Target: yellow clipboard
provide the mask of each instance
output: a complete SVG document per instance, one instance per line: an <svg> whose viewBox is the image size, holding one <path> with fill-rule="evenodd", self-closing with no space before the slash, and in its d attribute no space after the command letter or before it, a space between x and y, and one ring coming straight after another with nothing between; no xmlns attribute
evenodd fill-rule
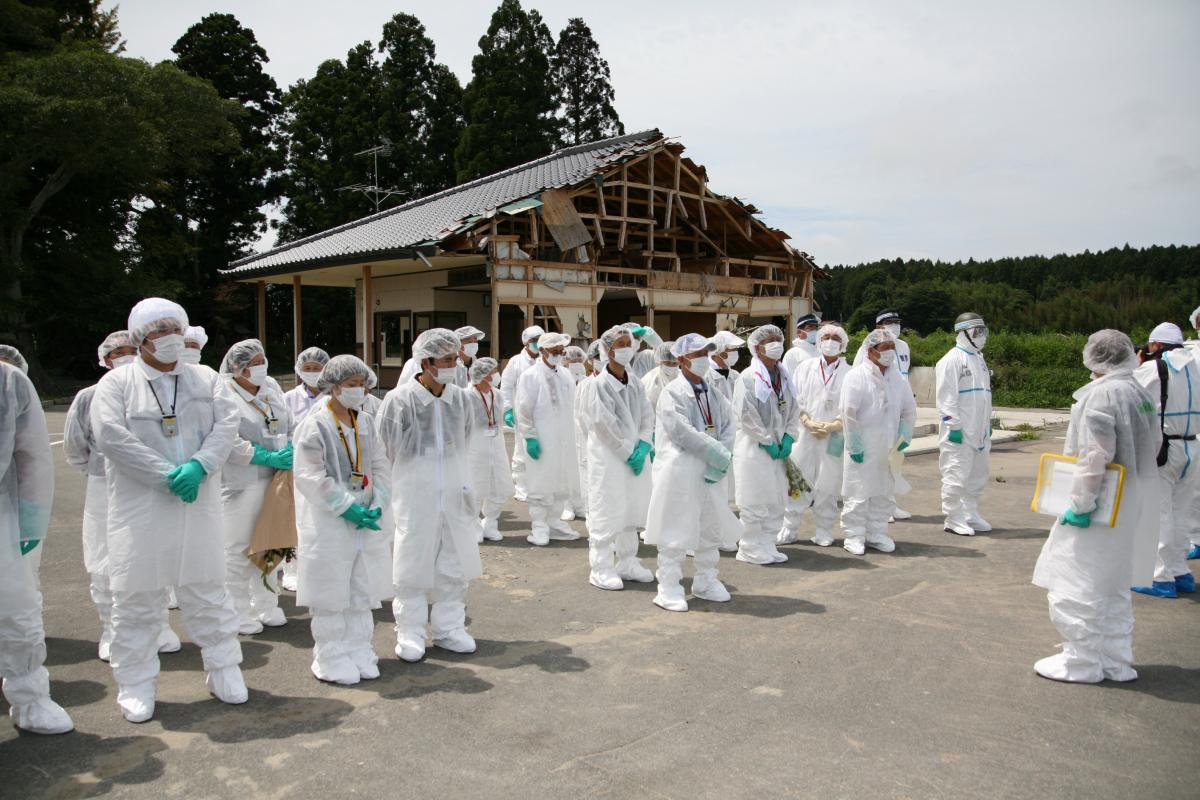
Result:
<svg viewBox="0 0 1200 800"><path fill-rule="evenodd" d="M1045 453L1040 458L1037 481L1030 511L1060 518L1070 507L1070 492L1074 477L1074 467L1078 459L1074 457ZM1124 488L1126 469L1120 464L1111 463L1106 466L1106 472L1097 501L1097 507L1092 513L1093 524L1111 528L1116 526Z"/></svg>

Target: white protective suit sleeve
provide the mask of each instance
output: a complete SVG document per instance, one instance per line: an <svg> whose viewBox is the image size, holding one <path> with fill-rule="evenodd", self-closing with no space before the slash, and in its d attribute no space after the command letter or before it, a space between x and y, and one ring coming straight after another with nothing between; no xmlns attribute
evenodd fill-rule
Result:
<svg viewBox="0 0 1200 800"><path fill-rule="evenodd" d="M322 501L327 509L339 516L355 502L354 496L327 467L327 460L333 463L339 456L337 452L326 454L326 440L322 433L322 427L318 421L306 418L305 423L297 432L298 436L294 439L293 474L296 489L312 502ZM323 403L314 407L312 411L329 413ZM371 464L375 465L375 457L373 453ZM385 472L377 474L388 474L385 463Z"/></svg>
<svg viewBox="0 0 1200 800"><path fill-rule="evenodd" d="M605 394L598 385L584 397L579 397L585 428L594 432L603 444L614 452L626 457L632 455L639 441L651 442L653 429L653 414L644 392L637 392L631 384L636 380L632 374L627 374L630 384L626 390L633 401L642 405L638 421L638 431L632 439L624 435L617 416L613 409L605 407L599 400ZM632 412L638 415L639 409L634 408Z"/></svg>
<svg viewBox="0 0 1200 800"><path fill-rule="evenodd" d="M1070 495L1072 509L1079 514L1089 513L1095 510L1107 467L1114 457L1117 449L1116 420L1113 416L1095 409L1088 409L1081 420L1087 431L1087 440L1092 446L1083 452L1073 454L1077 457Z"/></svg>
<svg viewBox="0 0 1200 800"><path fill-rule="evenodd" d="M48 532L54 491L54 467L44 413L33 385L19 369L4 364L0 371L4 407L0 412L0 485L8 495L8 502L15 500L18 520L17 541L43 540Z"/></svg>
<svg viewBox="0 0 1200 800"><path fill-rule="evenodd" d="M513 399L513 407L517 431L522 439L540 438L534 420L534 413L540 391L540 382L530 381L525 381L523 386L516 387ZM507 386L502 377L502 384L506 394ZM526 373L522 373L520 378L524 378ZM538 367L535 363L534 368Z"/></svg>
<svg viewBox="0 0 1200 800"><path fill-rule="evenodd" d="M940 416L947 426L952 429L961 428L961 420L959 410L959 390L957 370L958 365L955 359L943 358L936 364L936 405Z"/></svg>
<svg viewBox="0 0 1200 800"><path fill-rule="evenodd" d="M503 402L503 412L511 409L515 410L516 394L520 378L527 366L524 362L527 361L524 349L509 359L501 373L501 395Z"/></svg>
<svg viewBox="0 0 1200 800"><path fill-rule="evenodd" d="M689 408L682 406L686 401L675 393L664 391L660 397L657 414L659 423L664 436L683 451L699 457L710 466L724 471L730 464L734 432L731 415L713 410L712 415L716 436L712 437L694 427L688 417ZM710 386L708 394L710 398L720 398L715 402L725 402Z"/></svg>
<svg viewBox="0 0 1200 800"><path fill-rule="evenodd" d="M762 419L752 390L746 389L746 381L739 377L734 393L733 406L735 415L738 421L738 429L741 435L748 436L757 444L773 445L778 443L776 439Z"/></svg>
<svg viewBox="0 0 1200 800"><path fill-rule="evenodd" d="M849 454L862 454L865 450L865 442L862 434L863 424L859 416L862 402L865 396L863 392L856 390L859 376L851 372L845 380L840 398L840 405L846 449Z"/></svg>
<svg viewBox="0 0 1200 800"><path fill-rule="evenodd" d="M77 392L67 413L64 424L63 439L64 456L67 463L85 473L89 473L89 466L94 456L90 419L90 410L94 387Z"/></svg>

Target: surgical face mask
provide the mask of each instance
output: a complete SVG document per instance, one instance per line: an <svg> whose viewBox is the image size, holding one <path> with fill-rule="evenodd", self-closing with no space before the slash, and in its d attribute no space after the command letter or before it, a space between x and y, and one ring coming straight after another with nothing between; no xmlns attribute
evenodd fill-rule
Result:
<svg viewBox="0 0 1200 800"><path fill-rule="evenodd" d="M340 403L348 409L357 409L361 407L365 401L366 391L365 387L343 387L337 396Z"/></svg>
<svg viewBox="0 0 1200 800"><path fill-rule="evenodd" d="M894 350L889 350L885 351L878 352L878 360L881 365L887 367L894 365L896 358L896 354Z"/></svg>
<svg viewBox="0 0 1200 800"><path fill-rule="evenodd" d="M538 350L538 345L536 341L530 341L526 345L530 353L536 354Z"/></svg>
<svg viewBox="0 0 1200 800"><path fill-rule="evenodd" d="M456 377L457 371L454 367L448 368L436 368L434 378L439 384L448 385L454 383Z"/></svg>
<svg viewBox="0 0 1200 800"><path fill-rule="evenodd" d="M247 370L249 374L245 377L253 386L262 386L267 376L268 366L265 364L250 366Z"/></svg>
<svg viewBox="0 0 1200 800"><path fill-rule="evenodd" d="M988 335L987 332L982 332L969 337L974 345L978 350L983 350L988 339Z"/></svg>
<svg viewBox="0 0 1200 800"><path fill-rule="evenodd" d="M199 364L201 360L201 350L194 348L190 348L186 347L180 352L178 360L183 363L192 364Z"/></svg>
<svg viewBox="0 0 1200 800"><path fill-rule="evenodd" d="M592 366L593 374L599 374L603 370L605 366L604 362L598 359L592 360Z"/></svg>
<svg viewBox="0 0 1200 800"><path fill-rule="evenodd" d="M727 351L724 358L726 368L732 369L738 362L740 355L740 351L738 350Z"/></svg>
<svg viewBox="0 0 1200 800"><path fill-rule="evenodd" d="M114 369L121 366L135 362L135 357L130 355L125 355L112 359L112 368Z"/></svg>
<svg viewBox="0 0 1200 800"><path fill-rule="evenodd" d="M546 363L551 367L556 367L560 365L563 357L562 354L552 354L548 353L545 355Z"/></svg>
<svg viewBox="0 0 1200 800"><path fill-rule="evenodd" d="M628 366L633 361L636 350L632 347L619 347L612 350L613 359L619 364L623 366Z"/></svg>
<svg viewBox="0 0 1200 800"><path fill-rule="evenodd" d="M299 372L297 374L300 380L307 386L312 388L316 388L321 372Z"/></svg>
<svg viewBox="0 0 1200 800"><path fill-rule="evenodd" d="M474 342L463 345L463 351L468 358L475 358L479 349L479 343Z"/></svg>
<svg viewBox="0 0 1200 800"><path fill-rule="evenodd" d="M585 364L578 362L568 364L568 368L572 374L574 376L578 379L583 379L586 375Z"/></svg>
<svg viewBox="0 0 1200 800"><path fill-rule="evenodd" d="M781 358L784 353L784 346L782 342L774 341L764 346L764 353L769 359L777 360Z"/></svg>
<svg viewBox="0 0 1200 800"><path fill-rule="evenodd" d="M168 334L149 342L153 347L153 358L162 364L172 364L178 362L185 346L183 336L179 334Z"/></svg>
<svg viewBox="0 0 1200 800"><path fill-rule="evenodd" d="M819 349L823 355L831 357L841 354L841 342L837 339L825 339L820 342Z"/></svg>
<svg viewBox="0 0 1200 800"><path fill-rule="evenodd" d="M893 338L899 338L901 334L901 326L898 324L892 323L894 324L888 324L883 327L883 330L890 334Z"/></svg>
<svg viewBox="0 0 1200 800"><path fill-rule="evenodd" d="M707 356L693 358L688 370L698 377L703 378L709 371L711 367L711 359Z"/></svg>
<svg viewBox="0 0 1200 800"><path fill-rule="evenodd" d="M660 370L664 376L669 379L673 379L678 376L680 371L678 366L673 366L661 365Z"/></svg>

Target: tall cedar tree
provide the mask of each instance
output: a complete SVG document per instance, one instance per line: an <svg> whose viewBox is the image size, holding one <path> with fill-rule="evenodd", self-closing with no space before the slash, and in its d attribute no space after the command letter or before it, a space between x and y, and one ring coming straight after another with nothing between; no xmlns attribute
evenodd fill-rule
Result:
<svg viewBox="0 0 1200 800"><path fill-rule="evenodd" d="M455 155L458 181L467 181L546 155L559 144L559 94L551 67L554 51L554 39L537 10L523 11L519 0L504 0L493 14L487 32L479 41L480 52L472 60L473 78L464 91L465 127Z"/></svg>
<svg viewBox="0 0 1200 800"><path fill-rule="evenodd" d="M614 107L614 97L609 66L606 60L601 57L598 44L582 18L572 18L561 32L554 55L553 70L561 95L562 142L566 145L581 144L624 134L625 130Z"/></svg>

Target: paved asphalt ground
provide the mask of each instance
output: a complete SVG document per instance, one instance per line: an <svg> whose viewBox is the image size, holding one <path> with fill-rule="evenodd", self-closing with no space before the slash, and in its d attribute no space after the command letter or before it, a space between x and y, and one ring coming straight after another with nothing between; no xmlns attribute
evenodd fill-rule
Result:
<svg viewBox="0 0 1200 800"><path fill-rule="evenodd" d="M144 725L127 724L118 713L111 671L94 657L98 626L81 563L79 531L84 480L63 464L60 447L54 527L41 570L53 694L71 713L78 729L60 738L22 735L0 724L0 797L113 797L766 798L1061 798L1200 797L1200 595L1170 601L1134 596L1139 680L1129 685L1065 686L1036 677L1031 664L1054 651L1059 638L1048 620L1044 593L1028 582L1048 524L1028 510L1037 455L1062 446L1053 433L1043 441L1004 444L993 456L993 481L981 507L998 531L970 539L941 531L936 455L913 457L905 468L915 490L903 502L915 519L892 526L897 552L854 557L838 547L789 546L787 564L760 568L722 558L722 576L735 596L728 605L693 601L691 613L673 614L652 606L652 584L609 594L586 585L586 542L535 549L526 544L524 508L513 502L502 520L505 541L484 546L486 576L471 586L468 610L479 653L463 657L432 650L425 662L411 666L394 658L390 608L376 611L375 641L383 677L354 687L326 686L311 677L308 617L285 595L288 625L242 641L250 703L225 707L205 692L198 650L186 640L182 652L164 657L156 717ZM50 414L51 431L61 431L63 414Z"/></svg>

